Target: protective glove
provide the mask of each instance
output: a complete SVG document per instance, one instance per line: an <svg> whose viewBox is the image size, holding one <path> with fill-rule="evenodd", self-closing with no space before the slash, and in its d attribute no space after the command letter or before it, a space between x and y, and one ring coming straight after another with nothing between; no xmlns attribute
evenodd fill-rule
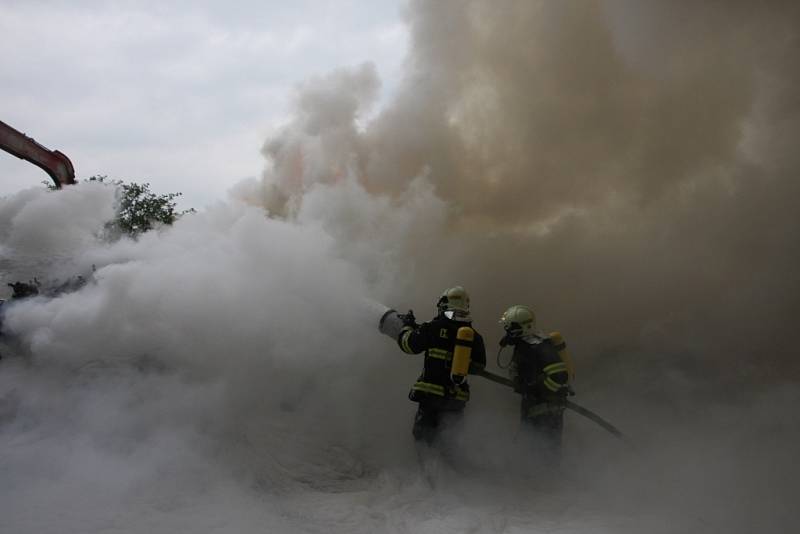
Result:
<svg viewBox="0 0 800 534"><path fill-rule="evenodd" d="M505 347L510 345L514 345L516 342L516 338L508 334L506 334L499 342L500 347Z"/></svg>
<svg viewBox="0 0 800 534"><path fill-rule="evenodd" d="M410 327L416 329L418 325L417 324L416 319L414 315L413 310L409 310L407 314L398 314L398 316L402 321L404 326Z"/></svg>
<svg viewBox="0 0 800 534"><path fill-rule="evenodd" d="M557 406L562 408L566 406L567 399L567 395L565 394L561 394L556 396L555 397L555 398L551 400L552 403Z"/></svg>

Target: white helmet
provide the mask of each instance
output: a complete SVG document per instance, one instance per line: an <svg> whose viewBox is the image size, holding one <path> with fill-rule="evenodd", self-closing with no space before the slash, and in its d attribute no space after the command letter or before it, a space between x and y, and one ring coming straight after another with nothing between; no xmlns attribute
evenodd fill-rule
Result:
<svg viewBox="0 0 800 534"><path fill-rule="evenodd" d="M534 312L530 307L523 305L514 305L507 309L501 317L500 322L508 334L515 337L519 336L522 337L536 333L536 318Z"/></svg>
<svg viewBox="0 0 800 534"><path fill-rule="evenodd" d="M439 312L444 313L451 318L455 317L468 318L470 310L470 301L469 296L465 289L461 286L455 286L444 291L441 295L437 305Z"/></svg>

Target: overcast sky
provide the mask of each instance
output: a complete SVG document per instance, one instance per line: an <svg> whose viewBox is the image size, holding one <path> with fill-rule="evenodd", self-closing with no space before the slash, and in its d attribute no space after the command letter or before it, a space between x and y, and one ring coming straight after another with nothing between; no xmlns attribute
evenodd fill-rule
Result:
<svg viewBox="0 0 800 534"><path fill-rule="evenodd" d="M183 191L183 205L201 207L224 195L229 187L243 178L260 175L265 163L260 151L263 142L289 115L294 86L309 77L324 74L336 68L373 61L382 82L381 101L385 102L397 84L408 41L402 1L302 0L292 2L253 0L94 1L0 0L0 95L0 119L52 149L58 149L71 157L78 179L97 174L128 180L149 181L157 192ZM0 197L48 179L40 169L0 151Z"/></svg>

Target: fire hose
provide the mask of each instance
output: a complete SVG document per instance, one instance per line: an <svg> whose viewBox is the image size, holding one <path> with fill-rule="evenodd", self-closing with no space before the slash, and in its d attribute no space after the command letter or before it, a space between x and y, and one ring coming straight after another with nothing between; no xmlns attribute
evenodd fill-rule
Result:
<svg viewBox="0 0 800 534"><path fill-rule="evenodd" d="M622 432L609 422L597 414L571 401L564 399L564 406L569 409L589 419L597 424L616 437L624 440ZM496 383L510 387L513 389L515 385L513 381L507 378L495 374L485 370L481 370L475 373L475 374Z"/></svg>
<svg viewBox="0 0 800 534"><path fill-rule="evenodd" d="M394 309L387 309L383 314L379 322L379 331L392 339L396 339L405 326L409 326L415 323L413 312L406 314L398 314ZM563 404L565 407L586 418L592 421L616 437L624 440L624 434L612 424L597 414L571 401L564 399ZM490 372L483 369L472 374L480 376L494 382L514 389L515 385L512 380Z"/></svg>

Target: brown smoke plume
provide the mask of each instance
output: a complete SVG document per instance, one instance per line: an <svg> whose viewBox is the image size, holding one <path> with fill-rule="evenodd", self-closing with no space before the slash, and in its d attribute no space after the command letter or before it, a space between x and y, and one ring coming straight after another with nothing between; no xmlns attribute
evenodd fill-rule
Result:
<svg viewBox="0 0 800 534"><path fill-rule="evenodd" d="M603 355L631 353L651 368L667 356L694 379L713 377L761 384L798 378L797 352L791 340L800 310L800 216L797 211L800 125L797 58L800 54L800 9L795 2L521 2L412 2L407 12L412 38L405 82L395 99L372 120L362 124L380 84L370 65L315 80L300 88L296 119L266 143L265 204L273 214L316 216L346 243L367 242L397 267L383 296L401 304L430 307L440 289L459 282L472 291L477 325L493 338L499 335L495 319L507 305L520 302L536 307L543 327L562 329L584 365L598 372L607 366ZM339 211L309 197L316 188L334 189L350 177L389 210L406 210L408 221L396 232L397 221L368 216L355 201ZM435 215L410 208L411 204L441 211ZM432 204L418 199L427 194L439 200Z"/></svg>

